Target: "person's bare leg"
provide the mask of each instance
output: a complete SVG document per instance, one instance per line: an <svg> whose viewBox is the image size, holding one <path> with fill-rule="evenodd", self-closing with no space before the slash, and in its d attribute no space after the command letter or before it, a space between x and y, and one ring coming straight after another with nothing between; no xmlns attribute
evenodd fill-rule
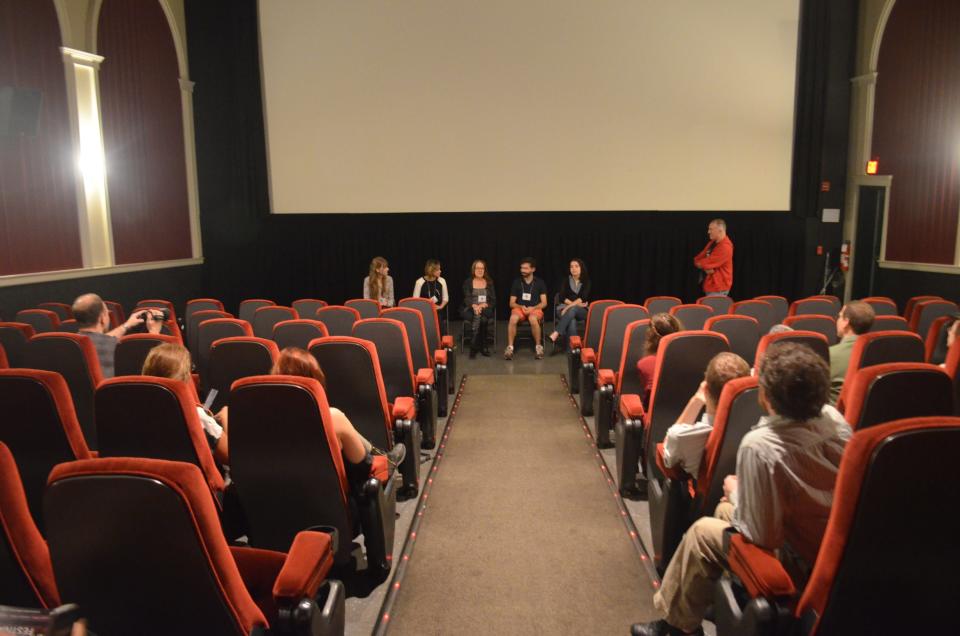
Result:
<svg viewBox="0 0 960 636"><path fill-rule="evenodd" d="M369 450L369 442L358 433L349 420L342 412L336 409L331 409L331 413L335 432L342 449L344 455L348 461L354 464L359 464L364 460Z"/></svg>
<svg viewBox="0 0 960 636"><path fill-rule="evenodd" d="M508 346L513 347L515 338L516 337L517 327L519 320L517 316L512 313L508 323Z"/></svg>
<svg viewBox="0 0 960 636"><path fill-rule="evenodd" d="M532 334L534 338L535 342L538 346L542 344L541 337L541 325L538 317L531 315L529 319Z"/></svg>

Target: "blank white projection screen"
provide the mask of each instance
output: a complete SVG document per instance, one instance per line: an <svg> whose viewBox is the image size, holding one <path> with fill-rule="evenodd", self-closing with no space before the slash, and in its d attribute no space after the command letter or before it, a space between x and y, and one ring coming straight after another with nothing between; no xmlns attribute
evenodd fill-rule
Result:
<svg viewBox="0 0 960 636"><path fill-rule="evenodd" d="M276 213L627 210L780 211L789 209L799 0L259 0L260 44L272 211Z"/></svg>

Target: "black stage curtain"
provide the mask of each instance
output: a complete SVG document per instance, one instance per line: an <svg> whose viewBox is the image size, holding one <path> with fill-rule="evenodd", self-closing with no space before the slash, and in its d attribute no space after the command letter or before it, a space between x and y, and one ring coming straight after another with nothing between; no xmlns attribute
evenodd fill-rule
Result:
<svg viewBox="0 0 960 636"><path fill-rule="evenodd" d="M636 302L655 294L678 295L691 302L700 295L691 259L706 243L706 224L715 216L725 217L736 248L733 296L740 299L770 293L795 298L813 293L818 268L808 224L811 213L809 198L798 204L798 192L819 191L820 174L812 174L832 140L846 146L847 128L816 131L818 143L809 143L813 129L824 127L830 112L840 108L847 117L849 102L814 96L798 115L794 165L811 166L794 184L792 212L769 213L651 212L587 212L324 215L273 215L269 213L266 158L263 126L255 0L186 2L191 77L196 83L194 96L204 252L204 285L206 293L220 297L231 309L243 298L263 296L284 304L300 297L318 297L334 303L360 296L368 261L379 254L389 259L398 297L409 294L426 258L440 258L455 303L459 303L459 288L474 257L487 259L503 302L522 256L533 255L540 263L538 270L552 290L571 257L582 256L591 272L595 297L613 297ZM841 32L821 9L832 4L824 0L808 0L804 5L798 96L810 91L821 93L838 82L846 83L849 76L824 81L802 67L823 62L803 54L804 46L820 46L824 28L848 57L856 39L854 32ZM855 2L842 2L855 15ZM808 18L816 8L818 20Z"/></svg>

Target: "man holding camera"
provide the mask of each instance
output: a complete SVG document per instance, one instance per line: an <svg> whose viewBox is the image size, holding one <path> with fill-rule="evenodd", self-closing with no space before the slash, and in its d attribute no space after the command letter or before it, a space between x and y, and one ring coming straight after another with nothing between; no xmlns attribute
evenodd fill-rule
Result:
<svg viewBox="0 0 960 636"><path fill-rule="evenodd" d="M105 304L97 294L84 294L77 298L72 305L72 310L78 325L78 333L85 335L93 341L100 363L103 378L114 378L114 356L118 339L135 328L144 325L149 333L159 334L163 326L164 314L163 309L144 309L133 313L126 322L113 330L109 330L110 320L109 312Z"/></svg>

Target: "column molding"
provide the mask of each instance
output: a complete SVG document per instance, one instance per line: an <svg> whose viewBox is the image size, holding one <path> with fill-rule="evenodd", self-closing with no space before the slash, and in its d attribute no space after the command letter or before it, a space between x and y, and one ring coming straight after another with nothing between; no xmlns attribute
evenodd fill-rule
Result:
<svg viewBox="0 0 960 636"><path fill-rule="evenodd" d="M190 221L192 258L202 258L202 241L200 221L199 192L196 155L195 134L192 97L195 83L188 78L180 77L179 81L181 92L181 104L183 127L186 175L188 190L188 201Z"/></svg>
<svg viewBox="0 0 960 636"><path fill-rule="evenodd" d="M83 267L88 268L109 267L115 264L109 206L99 88L99 67L105 58L95 54L67 47L61 47L65 68L70 121L79 176L77 183L77 203Z"/></svg>

